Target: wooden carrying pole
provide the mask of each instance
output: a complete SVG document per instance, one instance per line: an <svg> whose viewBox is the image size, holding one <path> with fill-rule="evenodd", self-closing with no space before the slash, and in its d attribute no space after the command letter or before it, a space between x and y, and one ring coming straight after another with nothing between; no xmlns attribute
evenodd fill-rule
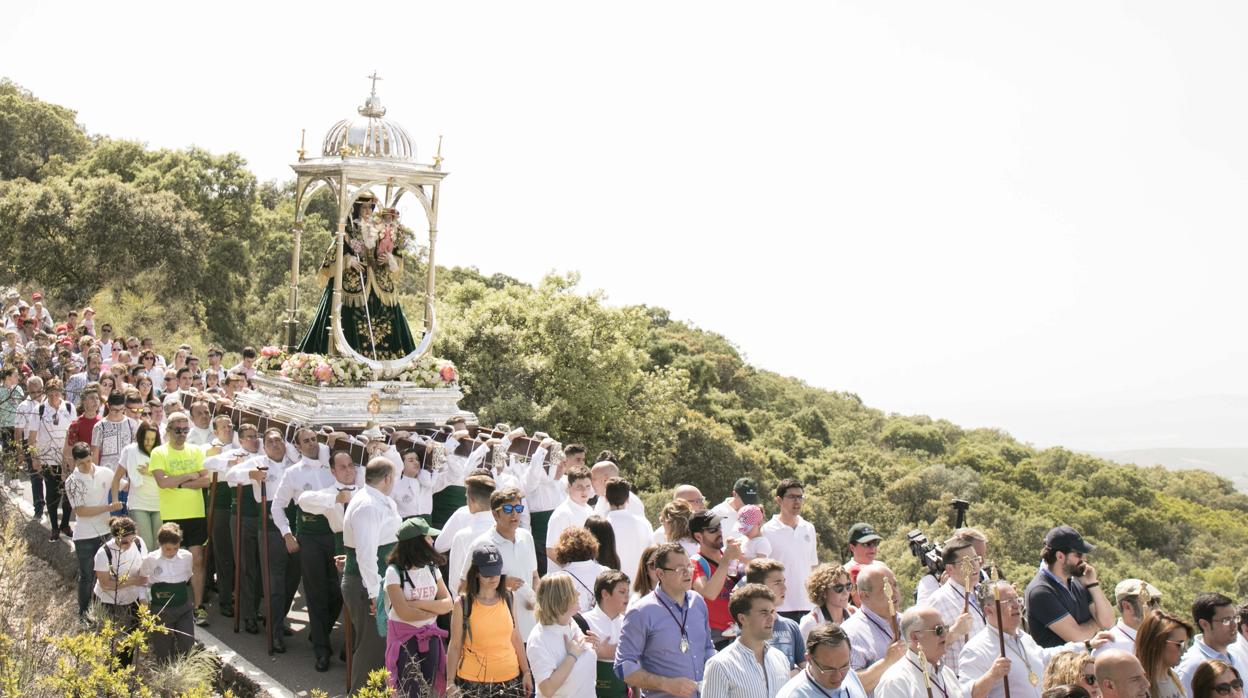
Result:
<svg viewBox="0 0 1248 698"><path fill-rule="evenodd" d="M267 654L273 655L273 626L274 606L272 602L268 561L269 555L267 530L268 518L267 512L268 508L266 481L261 479L260 539L261 558L260 563L264 598ZM267 468L257 468L263 472L267 471Z"/></svg>
<svg viewBox="0 0 1248 698"><path fill-rule="evenodd" d="M233 585L234 616L233 621L233 632L238 633L240 629L240 621L243 610L241 602L241 575L243 560L241 552L242 534L242 510L244 486L236 486L234 541L234 551L235 567Z"/></svg>
<svg viewBox="0 0 1248 698"><path fill-rule="evenodd" d="M1002 610L1000 594L1000 588L996 580L989 582L993 584L993 593L997 623L997 627L1000 652L1002 658L1006 657L1006 648L1005 644L1002 617ZM1007 675L1003 678L1004 698L1010 698L1010 688Z"/></svg>

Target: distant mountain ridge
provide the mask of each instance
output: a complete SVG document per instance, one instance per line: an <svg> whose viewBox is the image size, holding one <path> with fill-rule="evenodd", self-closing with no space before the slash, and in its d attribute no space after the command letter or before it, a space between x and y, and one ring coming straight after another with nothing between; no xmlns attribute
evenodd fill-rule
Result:
<svg viewBox="0 0 1248 698"><path fill-rule="evenodd" d="M1209 471L1231 480L1239 491L1248 493L1248 448L1190 448L1172 447L1162 448L1132 449L1100 452L1087 451L1092 455L1123 464L1133 464L1141 466L1160 465L1171 470L1201 469Z"/></svg>

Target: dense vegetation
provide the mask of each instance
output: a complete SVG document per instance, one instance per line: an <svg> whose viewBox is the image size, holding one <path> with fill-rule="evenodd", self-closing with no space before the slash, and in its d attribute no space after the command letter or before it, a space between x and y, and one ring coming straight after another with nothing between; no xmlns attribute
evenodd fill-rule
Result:
<svg viewBox="0 0 1248 698"><path fill-rule="evenodd" d="M713 501L726 495L733 479L747 472L770 484L786 476L807 482L807 518L817 523L825 560L844 558L846 529L857 520L871 521L889 537L880 554L912 582L920 570L903 543L906 530L920 526L935 540L948 534L953 518L948 502L954 495L973 501L969 521L992 536L991 555L1011 578L1025 582L1033 574L1043 533L1058 522L1072 523L1099 546L1093 558L1108 588L1127 575L1146 578L1164 591L1168 607L1184 609L1198 590L1219 590L1241 600L1248 595L1248 499L1224 479L1202 471L1177 472L1120 465L1058 448L1038 450L995 429L964 429L941 419L891 414L867 406L854 394L826 391L747 365L731 342L647 307L611 307L601 294L577 292L577 275L550 276L536 287L458 267L439 271L438 305L442 326L434 351L455 361L469 391L464 404L485 422L503 421L616 452L655 512L668 487L692 481ZM257 182L240 155L146 149L142 144L89 136L67 108L45 103L8 81L0 83L0 250L0 283L44 291L64 306L90 303L122 332L153 335L163 349L184 340L234 347L278 341L289 272L292 197L287 184ZM327 202L317 201L305 231L303 269L312 270L329 241ZM300 281L303 308L310 315L318 294L309 274ZM415 273L407 281L408 308L419 308Z"/></svg>

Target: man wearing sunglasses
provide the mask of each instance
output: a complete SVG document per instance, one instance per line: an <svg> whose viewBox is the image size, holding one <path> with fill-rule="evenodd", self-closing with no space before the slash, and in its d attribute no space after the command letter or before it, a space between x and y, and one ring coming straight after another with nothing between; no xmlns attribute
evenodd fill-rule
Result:
<svg viewBox="0 0 1248 698"><path fill-rule="evenodd" d="M691 558L692 568L692 589L702 595L707 604L712 641L718 651L732 643L734 635L725 636L725 632L734 624L729 609L729 601L738 576L733 569L741 554L740 542L735 539L729 539L725 550L720 517L708 510L695 513L689 520L689 529L694 541L699 544L699 553Z"/></svg>
<svg viewBox="0 0 1248 698"><path fill-rule="evenodd" d="M1008 680L1011 698L1038 698L1041 694L1041 680L1051 659L1062 651L1083 652L1086 648L1082 642L1074 642L1043 649L1028 635L1021 630L1022 608L1021 599L1012 585L1004 581L992 581L980 585L976 590L977 597L975 601L985 611L986 625L969 639L961 652L959 660L959 674L964 692L973 698L1002 698L1004 694L1004 679ZM1109 641L1109 633L1103 631L1091 643L1098 647ZM1004 632L1006 657L1001 657L998 627ZM997 616L993 587L1000 595L1001 617Z"/></svg>
<svg viewBox="0 0 1248 698"><path fill-rule="evenodd" d="M190 430L190 421L186 414L180 412L169 415L165 431L166 442L151 451L149 469L159 488L162 521L176 523L182 528L182 547L192 552L193 573L191 580L195 621L197 625L207 625L207 611L202 607L205 575L204 545L208 536L204 498L200 490L211 485L211 475L204 467L205 452L204 448L186 443Z"/></svg>
<svg viewBox="0 0 1248 698"><path fill-rule="evenodd" d="M529 633L536 624L535 612L536 598L535 590L539 582L535 544L531 533L520 525L525 508L521 491L513 487L495 490L490 497L490 505L494 526L474 539L468 547L469 551L476 549L483 543L489 543L498 549L503 559L503 573L507 578L509 590L513 593L515 601L513 606L517 627L522 638L527 638Z"/></svg>
<svg viewBox="0 0 1248 698"><path fill-rule="evenodd" d="M943 664L949 638L948 629L937 610L929 607L912 607L902 614L900 622L901 633L906 642L908 650L905 655L885 672L874 692L875 698L926 698L930 688L931 698L964 698L964 693L953 670Z"/></svg>
<svg viewBox="0 0 1248 698"><path fill-rule="evenodd" d="M1248 667L1239 666L1228 652L1228 648L1235 642L1237 634L1238 616L1232 599L1218 593L1202 593L1196 597L1192 605L1192 616L1199 633L1195 637L1191 645L1183 656L1176 671L1187 694L1192 695L1192 677L1203 662L1215 658L1231 665L1243 674Z"/></svg>

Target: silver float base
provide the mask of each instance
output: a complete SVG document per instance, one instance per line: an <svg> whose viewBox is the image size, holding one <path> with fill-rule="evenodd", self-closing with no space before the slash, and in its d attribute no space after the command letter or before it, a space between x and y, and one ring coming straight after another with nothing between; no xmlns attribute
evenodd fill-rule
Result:
<svg viewBox="0 0 1248 698"><path fill-rule="evenodd" d="M371 420L380 426L415 427L442 425L453 416L462 416L470 424L478 423L475 415L459 409L458 402L464 396L460 388L420 388L407 383L382 381L368 383L362 387L325 387L297 383L285 378L257 374L253 379L254 390L238 394L236 401L240 406L289 422L341 428L364 428ZM377 411L370 411L370 403Z"/></svg>

